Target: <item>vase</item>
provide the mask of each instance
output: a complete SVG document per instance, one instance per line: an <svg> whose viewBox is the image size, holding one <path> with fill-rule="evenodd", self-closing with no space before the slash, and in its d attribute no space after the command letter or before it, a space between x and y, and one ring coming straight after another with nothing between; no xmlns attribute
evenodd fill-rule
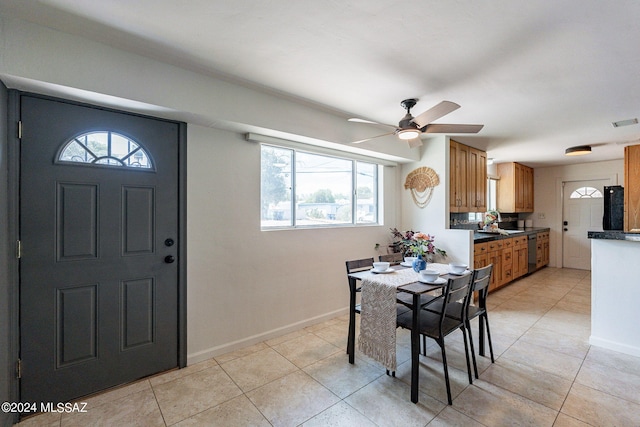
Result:
<svg viewBox="0 0 640 427"><path fill-rule="evenodd" d="M424 260L422 255L418 255L416 259L412 262L412 267L414 271L419 273L421 270L425 270L427 266L427 262Z"/></svg>

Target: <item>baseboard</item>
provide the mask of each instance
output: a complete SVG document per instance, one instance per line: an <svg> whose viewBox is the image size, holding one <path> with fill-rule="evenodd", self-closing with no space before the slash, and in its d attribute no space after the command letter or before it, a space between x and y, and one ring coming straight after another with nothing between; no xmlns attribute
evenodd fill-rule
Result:
<svg viewBox="0 0 640 427"><path fill-rule="evenodd" d="M618 352L637 357L640 357L640 347L636 347L627 345L596 337L592 335L589 339L589 344L595 346Z"/></svg>
<svg viewBox="0 0 640 427"><path fill-rule="evenodd" d="M348 314L348 307L311 318L259 334L244 338L240 340L234 341L193 353L187 354L187 366L224 354L234 351L271 339L276 338L281 336L334 318L340 316Z"/></svg>

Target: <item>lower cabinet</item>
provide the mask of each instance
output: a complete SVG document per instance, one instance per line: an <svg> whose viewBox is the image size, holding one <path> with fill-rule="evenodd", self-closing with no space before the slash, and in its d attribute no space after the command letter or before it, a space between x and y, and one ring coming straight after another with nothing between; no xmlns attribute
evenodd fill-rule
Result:
<svg viewBox="0 0 640 427"><path fill-rule="evenodd" d="M490 283L489 290L492 291L501 287L528 273L528 238L526 234L522 236L515 237L474 244L474 268L480 268L492 264L494 266ZM540 239L540 234L546 234L546 244L543 236L539 243L541 249L538 249L537 255L540 259L541 265L546 265L548 261L549 246L548 241L548 232L538 234L538 239Z"/></svg>
<svg viewBox="0 0 640 427"><path fill-rule="evenodd" d="M549 232L543 232L537 233L536 240L537 245L536 260L536 268L539 268L548 264L550 255L549 252Z"/></svg>
<svg viewBox="0 0 640 427"><path fill-rule="evenodd" d="M514 274L514 279L522 276L528 273L528 239L526 235L521 237L514 237L514 253L513 257L514 261L514 266L513 270Z"/></svg>
<svg viewBox="0 0 640 427"><path fill-rule="evenodd" d="M503 269L502 267L503 263L502 250L503 244L501 240L497 240L488 242L488 261L486 265L493 264L492 276L490 281L489 290L492 291L502 286L503 282Z"/></svg>
<svg viewBox="0 0 640 427"><path fill-rule="evenodd" d="M481 268L489 265L488 260L488 243L479 243L474 245L474 269Z"/></svg>
<svg viewBox="0 0 640 427"><path fill-rule="evenodd" d="M502 253L502 265L501 267L502 275L500 284L497 286L501 286L510 282L514 280L513 269L513 247L511 239L505 239L501 253ZM507 242L509 243L507 246Z"/></svg>

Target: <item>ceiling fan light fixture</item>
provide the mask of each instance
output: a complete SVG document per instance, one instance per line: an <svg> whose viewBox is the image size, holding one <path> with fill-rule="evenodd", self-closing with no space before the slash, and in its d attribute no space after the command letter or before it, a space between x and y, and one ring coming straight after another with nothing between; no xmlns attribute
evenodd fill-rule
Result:
<svg viewBox="0 0 640 427"><path fill-rule="evenodd" d="M408 140L418 138L421 132L417 129L403 129L398 132L397 136L402 140Z"/></svg>
<svg viewBox="0 0 640 427"><path fill-rule="evenodd" d="M572 156L590 154L592 149L591 146L587 145L581 145L583 146L578 146L570 147L565 150L565 155L570 156Z"/></svg>

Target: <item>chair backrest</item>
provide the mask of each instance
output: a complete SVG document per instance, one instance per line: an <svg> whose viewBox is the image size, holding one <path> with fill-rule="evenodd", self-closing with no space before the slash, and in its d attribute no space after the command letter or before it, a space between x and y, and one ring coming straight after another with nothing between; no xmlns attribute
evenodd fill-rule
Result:
<svg viewBox="0 0 640 427"><path fill-rule="evenodd" d="M454 313L456 318L464 320L469 302L470 288L474 274L468 274L466 275L449 279L448 282L443 291L443 300L441 316L441 323L447 313ZM462 304L457 303L462 300Z"/></svg>
<svg viewBox="0 0 640 427"><path fill-rule="evenodd" d="M401 263L404 259L402 253L397 252L399 253L395 253L379 255L379 261L384 262L390 262L391 265L397 265Z"/></svg>
<svg viewBox="0 0 640 427"><path fill-rule="evenodd" d="M347 274L367 270L373 268L374 259L373 257L369 258L354 260L346 261L346 266Z"/></svg>
<svg viewBox="0 0 640 427"><path fill-rule="evenodd" d="M474 292L478 292L478 307L482 309L486 309L486 301L488 293L491 275L493 270L493 264L488 265L488 266L474 270L473 277L473 284L471 290L471 296Z"/></svg>

